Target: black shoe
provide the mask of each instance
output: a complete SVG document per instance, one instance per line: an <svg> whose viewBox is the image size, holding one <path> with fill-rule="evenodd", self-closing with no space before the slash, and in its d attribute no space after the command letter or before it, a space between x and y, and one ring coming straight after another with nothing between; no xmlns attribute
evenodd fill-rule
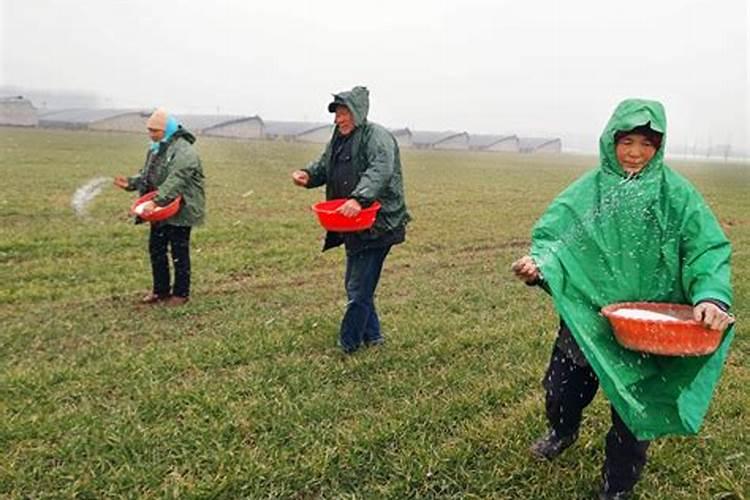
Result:
<svg viewBox="0 0 750 500"><path fill-rule="evenodd" d="M378 338L373 340L366 340L365 342L365 346L370 347L374 347L383 346L385 342L385 340L382 336Z"/></svg>
<svg viewBox="0 0 750 500"><path fill-rule="evenodd" d="M561 454L566 449L572 445L578 439L578 434L577 432L571 435L560 437L554 430L550 430L545 436L534 442L530 448L530 452L536 457L540 459L552 460Z"/></svg>
<svg viewBox="0 0 750 500"><path fill-rule="evenodd" d="M339 346L344 354L349 355L350 355L356 352L360 349L361 345L350 346L346 346L340 342L339 341Z"/></svg>

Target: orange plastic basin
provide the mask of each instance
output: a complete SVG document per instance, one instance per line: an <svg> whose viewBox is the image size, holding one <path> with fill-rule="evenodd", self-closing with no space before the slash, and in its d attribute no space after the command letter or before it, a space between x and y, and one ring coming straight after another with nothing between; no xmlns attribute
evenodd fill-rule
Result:
<svg viewBox="0 0 750 500"><path fill-rule="evenodd" d="M154 222L164 220L170 218L180 210L181 196L177 196L174 200L164 207L157 206L156 209L147 215L137 213L137 208L142 204L153 199L158 193L158 191L152 191L137 199L130 208L130 214L135 215L148 222Z"/></svg>
<svg viewBox="0 0 750 500"><path fill-rule="evenodd" d="M374 202L371 206L362 209L358 215L354 217L348 217L336 212L336 209L345 203L348 199L335 199L315 204L311 208L316 214L322 227L329 231L338 232L354 232L369 229L374 223L377 213L381 206L379 202Z"/></svg>
<svg viewBox="0 0 750 500"><path fill-rule="evenodd" d="M617 341L624 347L636 351L669 356L698 356L712 353L720 344L723 332L707 328L693 319L693 306L680 304L645 302L626 302L608 305L601 310L602 315L608 318L611 324ZM655 316L649 313L667 316L663 318L640 318L634 316ZM633 309L644 313L633 313Z"/></svg>

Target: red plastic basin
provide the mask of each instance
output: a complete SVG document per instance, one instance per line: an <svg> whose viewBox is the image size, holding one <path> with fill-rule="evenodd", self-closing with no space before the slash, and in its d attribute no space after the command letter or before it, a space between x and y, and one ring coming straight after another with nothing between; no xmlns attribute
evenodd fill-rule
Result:
<svg viewBox="0 0 750 500"><path fill-rule="evenodd" d="M610 321L617 341L624 347L636 351L669 356L695 356L709 354L716 350L722 339L723 332L707 328L693 319L693 307L689 305L651 302L623 302L609 305L601 309L601 313ZM662 314L670 317L662 319L631 317L627 317L625 309L643 311Z"/></svg>
<svg viewBox="0 0 750 500"><path fill-rule="evenodd" d="M371 206L362 209L358 215L354 217L347 217L334 211L347 201L347 199L335 199L318 203L311 207L316 214L322 227L329 231L338 232L354 232L369 229L374 223L377 213L381 206L379 202L374 202Z"/></svg>
<svg viewBox="0 0 750 500"><path fill-rule="evenodd" d="M158 206L149 214L138 214L136 211L139 205L152 200L158 193L158 191L152 191L137 199L130 208L130 214L135 215L146 221L152 222L164 220L170 218L180 210L181 196L177 196L174 200L167 205L162 207Z"/></svg>

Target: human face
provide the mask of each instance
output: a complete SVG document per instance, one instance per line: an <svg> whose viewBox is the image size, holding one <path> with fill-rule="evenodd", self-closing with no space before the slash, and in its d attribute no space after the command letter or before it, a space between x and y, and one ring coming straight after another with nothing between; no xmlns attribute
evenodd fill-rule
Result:
<svg viewBox="0 0 750 500"><path fill-rule="evenodd" d="M334 122L338 127L340 133L345 136L349 135L353 131L355 127L355 122L354 117L350 110L346 106L342 105L337 105L335 111L335 117Z"/></svg>
<svg viewBox="0 0 750 500"><path fill-rule="evenodd" d="M156 129L149 128L148 131L149 136L152 142L157 142L161 141L164 137L165 136L165 132L164 130Z"/></svg>
<svg viewBox="0 0 750 500"><path fill-rule="evenodd" d="M645 136L640 134L629 134L619 139L616 145L616 156L619 163L628 174L635 174L642 170L650 161L656 153L657 149L654 143Z"/></svg>

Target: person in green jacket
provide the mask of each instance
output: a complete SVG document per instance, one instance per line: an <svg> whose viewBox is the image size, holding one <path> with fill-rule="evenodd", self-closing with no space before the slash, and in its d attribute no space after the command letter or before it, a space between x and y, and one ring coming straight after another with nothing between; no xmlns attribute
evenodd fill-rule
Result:
<svg viewBox="0 0 750 500"><path fill-rule="evenodd" d="M344 244L346 251L345 287L348 299L347 308L340 327L339 342L344 352L352 353L361 347L382 344L384 340L374 302L374 296L385 259L393 245L404 242L406 226L410 219L405 203L399 149L395 138L387 129L367 120L369 105L369 92L365 87L357 86L351 90L338 93L328 107L328 111L335 114L335 128L332 138L320 158L305 168L291 173L295 185L310 188L326 185L326 199L348 199L337 211L348 217L356 217L362 209L378 201L381 205L372 229L353 233L327 233L323 250Z"/></svg>
<svg viewBox="0 0 750 500"><path fill-rule="evenodd" d="M663 163L666 134L666 117L661 103L630 98L617 106L600 139L600 167L583 175L556 198L533 228L531 253L515 261L511 268L518 278L530 285L539 285L551 295L560 318L560 328L543 384L546 391L545 405L550 431L530 447L533 455L552 460L576 441L583 411L601 385L611 405L612 425L607 435L600 498L628 498L640 477L650 440L663 435L697 433L705 415L734 334L730 274L731 246L715 217L697 190L684 178ZM694 319L713 329L725 332L719 348L711 355L696 357L664 357L626 350L615 341L609 322L598 313L607 304L631 301L669 302L693 305Z"/></svg>
<svg viewBox="0 0 750 500"><path fill-rule="evenodd" d="M167 220L151 223L149 239L149 251L153 282L152 290L141 299L142 304L165 303L172 306L184 305L189 299L191 280L190 239L192 227L203 222L205 215L204 177L200 158L192 145L195 141L194 135L182 127L177 120L160 107L147 119L147 128L151 141L144 166L138 174L131 177L115 176L114 185L128 191L137 191L142 195L157 190L158 194L143 208L146 215L157 206L165 206L181 195L180 210ZM171 282L168 258L168 248L170 248L175 280ZM140 218L136 218L136 223L143 222Z"/></svg>

